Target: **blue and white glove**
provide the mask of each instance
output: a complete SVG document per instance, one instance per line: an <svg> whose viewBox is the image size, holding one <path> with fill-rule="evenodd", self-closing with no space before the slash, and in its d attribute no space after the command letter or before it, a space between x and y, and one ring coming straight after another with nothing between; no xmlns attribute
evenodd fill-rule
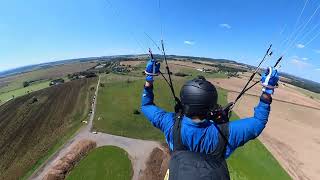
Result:
<svg viewBox="0 0 320 180"><path fill-rule="evenodd" d="M160 63L153 59L150 59L147 63L145 71L146 77L146 81L152 82L154 76L158 76L160 72Z"/></svg>
<svg viewBox="0 0 320 180"><path fill-rule="evenodd" d="M265 93L270 95L274 93L274 88L276 88L278 86L279 76L276 68L272 67L268 67L265 73L262 75L261 79L261 83L263 87L262 90Z"/></svg>

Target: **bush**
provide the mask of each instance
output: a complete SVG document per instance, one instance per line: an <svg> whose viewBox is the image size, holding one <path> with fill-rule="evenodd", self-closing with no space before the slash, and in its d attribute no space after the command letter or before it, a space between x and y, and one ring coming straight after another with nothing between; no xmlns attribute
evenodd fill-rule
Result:
<svg viewBox="0 0 320 180"><path fill-rule="evenodd" d="M27 81L24 81L23 83L23 87L27 87L31 84Z"/></svg>
<svg viewBox="0 0 320 180"><path fill-rule="evenodd" d="M137 115L141 114L139 110L135 109L133 112L133 114Z"/></svg>
<svg viewBox="0 0 320 180"><path fill-rule="evenodd" d="M184 77L186 76L188 76L190 75L180 72L178 72L173 75L177 76Z"/></svg>
<svg viewBox="0 0 320 180"><path fill-rule="evenodd" d="M102 83L100 83L100 87L104 87L106 86Z"/></svg>
<svg viewBox="0 0 320 180"><path fill-rule="evenodd" d="M197 64L203 64L200 62L196 61L192 61L192 63Z"/></svg>

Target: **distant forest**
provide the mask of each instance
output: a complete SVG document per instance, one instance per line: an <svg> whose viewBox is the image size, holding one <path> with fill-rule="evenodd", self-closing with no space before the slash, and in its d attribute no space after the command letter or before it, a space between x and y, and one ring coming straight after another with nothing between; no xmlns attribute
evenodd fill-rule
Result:
<svg viewBox="0 0 320 180"><path fill-rule="evenodd" d="M285 73L281 73L280 75L286 78L291 79L289 81L285 79L282 79L282 81L293 85L316 93L320 93L320 83L315 82L313 81L298 77Z"/></svg>

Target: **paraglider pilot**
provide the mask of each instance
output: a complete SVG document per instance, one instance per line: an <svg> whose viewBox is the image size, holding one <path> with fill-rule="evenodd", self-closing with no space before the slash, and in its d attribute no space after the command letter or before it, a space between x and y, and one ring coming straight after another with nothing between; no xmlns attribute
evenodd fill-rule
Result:
<svg viewBox="0 0 320 180"><path fill-rule="evenodd" d="M270 66L265 73L261 76L262 92L257 106L253 109L254 113L253 117L244 118L230 122L220 124L215 122L215 119L208 119L214 110L219 107L217 103L218 95L215 86L208 81L202 76L186 82L181 89L180 93L180 97L182 108L182 113L178 117L176 113L171 112L167 112L156 105L154 101L153 87L156 86L154 82L154 76L160 73L160 63L153 59L148 61L146 68L146 80L143 91L141 109L146 118L157 128L163 132L171 153L171 157L168 174L170 180L219 179L230 179L228 170L226 160L238 147L242 146L249 141L258 137L261 133L267 124L272 100L271 96L274 92L274 88L277 84L279 78L277 70Z"/></svg>

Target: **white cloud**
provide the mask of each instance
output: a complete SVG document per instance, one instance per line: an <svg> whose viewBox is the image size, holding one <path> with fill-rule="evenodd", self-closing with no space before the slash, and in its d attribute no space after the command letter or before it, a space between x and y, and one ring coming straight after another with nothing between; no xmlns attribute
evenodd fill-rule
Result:
<svg viewBox="0 0 320 180"><path fill-rule="evenodd" d="M318 68L314 70L319 71L320 71L320 68Z"/></svg>
<svg viewBox="0 0 320 180"><path fill-rule="evenodd" d="M305 45L301 44L296 44L296 47L300 49L305 47Z"/></svg>
<svg viewBox="0 0 320 180"><path fill-rule="evenodd" d="M219 24L220 27L222 28L231 29L232 28L231 25L224 23L223 24Z"/></svg>
<svg viewBox="0 0 320 180"><path fill-rule="evenodd" d="M300 58L297 56L293 56L291 60L291 63L296 66L300 68L304 68L307 67L312 66L311 64L306 62L305 60L309 58Z"/></svg>
<svg viewBox="0 0 320 180"><path fill-rule="evenodd" d="M319 50L315 49L314 48L314 52L320 54L320 50L318 49Z"/></svg>
<svg viewBox="0 0 320 180"><path fill-rule="evenodd" d="M184 44L190 45L194 45L196 43L194 41L190 41L186 40L185 39Z"/></svg>
<svg viewBox="0 0 320 180"><path fill-rule="evenodd" d="M309 59L305 57L300 59L303 60L305 61Z"/></svg>

